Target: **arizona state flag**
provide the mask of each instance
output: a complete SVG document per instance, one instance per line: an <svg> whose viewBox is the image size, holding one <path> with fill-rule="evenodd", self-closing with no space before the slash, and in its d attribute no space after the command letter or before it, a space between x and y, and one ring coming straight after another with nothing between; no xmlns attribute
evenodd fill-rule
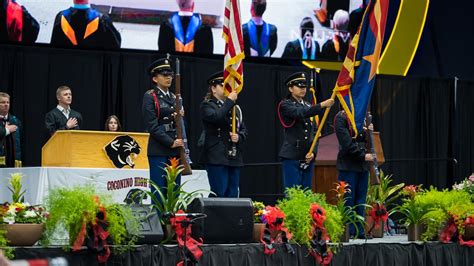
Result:
<svg viewBox="0 0 474 266"><path fill-rule="evenodd" d="M226 41L224 59L224 87L227 93L228 93L234 90L240 92L243 86L243 64L242 60L245 58L244 51L243 38L240 14L240 5L239 0L226 0L224 18L223 37Z"/></svg>
<svg viewBox="0 0 474 266"><path fill-rule="evenodd" d="M368 104L370 100L381 53L382 45L386 23L389 0L369 0L359 29L352 40L336 83L335 91L352 125L354 132L356 133L362 130Z"/></svg>

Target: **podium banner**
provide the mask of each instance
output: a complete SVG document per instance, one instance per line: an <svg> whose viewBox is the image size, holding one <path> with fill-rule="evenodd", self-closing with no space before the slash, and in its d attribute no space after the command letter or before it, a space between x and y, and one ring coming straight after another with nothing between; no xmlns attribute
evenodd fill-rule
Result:
<svg viewBox="0 0 474 266"><path fill-rule="evenodd" d="M149 173L148 169L123 169L101 168L81 168L59 167L26 167L24 168L0 168L0 202L11 201L11 194L8 188L8 181L12 173L22 173L24 177L22 180L23 187L26 191L25 197L25 201L33 205L44 203L44 199L51 189L89 184L93 185L98 191L110 194L116 203L125 204L132 203L131 194L136 193L145 193L139 191L149 191ZM186 176L182 176L182 182L188 181L183 189L186 191L192 191L198 189L210 190L206 171L202 170L193 170L193 175ZM150 199L147 195L142 203L147 204L151 203Z"/></svg>

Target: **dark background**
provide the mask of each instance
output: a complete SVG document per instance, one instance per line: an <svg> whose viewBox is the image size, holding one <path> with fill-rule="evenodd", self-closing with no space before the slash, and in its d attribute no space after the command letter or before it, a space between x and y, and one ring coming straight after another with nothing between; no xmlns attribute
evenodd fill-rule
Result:
<svg viewBox="0 0 474 266"><path fill-rule="evenodd" d="M463 79L473 80L474 66L474 55L472 46L474 42L474 17L472 13L474 9L474 2L467 0L453 1L431 0L423 33L416 55L409 71L409 75L452 78L457 77Z"/></svg>
<svg viewBox="0 0 474 266"><path fill-rule="evenodd" d="M23 160L25 166L36 166L41 164L41 147L45 140L44 115L58 104L54 93L59 85L69 85L73 91L73 109L80 111L84 118L83 129L102 130L107 116L111 114L119 115L125 131L144 131L141 116L142 94L151 87L146 70L149 63L163 55L156 53L137 51L120 51L115 52L59 49L39 47L0 45L0 89L11 94L11 111L23 121ZM474 135L471 115L474 111L474 82L462 80L455 82L454 78L433 78L378 76L371 103L375 127L380 132L387 162L382 167L386 173L393 174L396 183L433 185L442 188L447 187L474 172ZM241 195L272 202L282 191L277 155L282 137L282 129L277 119L276 108L279 100L287 94L281 83L291 73L305 68L289 66L283 61L261 62L253 60L244 63L245 86L238 100L243 109L244 119L249 131L249 138L245 146L244 160L247 165L242 171L241 182ZM186 113L187 130L192 160L197 161L198 154L196 143L202 127L199 115L199 105L206 91L206 77L223 68L222 57L210 59L181 56L182 91ZM336 72L321 72L322 86L320 100L329 97L337 77ZM325 132L331 132L334 110L329 117Z"/></svg>

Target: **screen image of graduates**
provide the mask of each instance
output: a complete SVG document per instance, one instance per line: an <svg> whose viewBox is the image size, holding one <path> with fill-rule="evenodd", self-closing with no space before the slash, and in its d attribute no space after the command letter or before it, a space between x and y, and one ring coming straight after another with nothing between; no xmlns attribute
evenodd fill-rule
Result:
<svg viewBox="0 0 474 266"><path fill-rule="evenodd" d="M0 0L0 42L7 42L34 43L37 39L40 27L36 19L29 13L25 7L19 4L14 0Z"/></svg>
<svg viewBox="0 0 474 266"><path fill-rule="evenodd" d="M67 9L60 11L56 16L54 23L50 45L61 47L86 47L97 48L118 49L121 45L121 36L113 24L109 16L98 11L90 6L89 0L73 0L73 6Z"/></svg>
<svg viewBox="0 0 474 266"><path fill-rule="evenodd" d="M246 23L242 25L242 30L244 41L244 52L246 56L251 56L270 57L275 51L278 43L277 28L275 25L268 23L262 18L267 6L267 0L252 0L250 12L251 12L251 19Z"/></svg>
<svg viewBox="0 0 474 266"><path fill-rule="evenodd" d="M318 42L314 40L313 36L314 30L314 24L312 18L306 17L301 20L300 26L300 37L295 40L288 42L285 47L282 58L291 58L307 60L317 60L320 56L320 46Z"/></svg>
<svg viewBox="0 0 474 266"><path fill-rule="evenodd" d="M337 10L333 18L333 37L325 42L322 47L321 54L321 59L328 60L339 61L343 61L347 53L351 38L350 34L348 30L349 24L349 13L344 10Z"/></svg>
<svg viewBox="0 0 474 266"><path fill-rule="evenodd" d="M201 14L194 12L194 0L176 0L178 7L178 11L171 14L168 20L167 20L160 25L158 40L158 50L165 52L184 52L202 54L212 54L214 49L213 36L212 31L210 26L203 24Z"/></svg>

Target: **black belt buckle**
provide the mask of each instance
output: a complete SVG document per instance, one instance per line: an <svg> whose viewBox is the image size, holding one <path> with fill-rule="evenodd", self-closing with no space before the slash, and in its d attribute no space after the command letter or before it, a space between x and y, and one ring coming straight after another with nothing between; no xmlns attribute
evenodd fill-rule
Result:
<svg viewBox="0 0 474 266"><path fill-rule="evenodd" d="M302 170L306 170L309 166L309 165L305 160L301 160L300 162L299 160L299 168Z"/></svg>

